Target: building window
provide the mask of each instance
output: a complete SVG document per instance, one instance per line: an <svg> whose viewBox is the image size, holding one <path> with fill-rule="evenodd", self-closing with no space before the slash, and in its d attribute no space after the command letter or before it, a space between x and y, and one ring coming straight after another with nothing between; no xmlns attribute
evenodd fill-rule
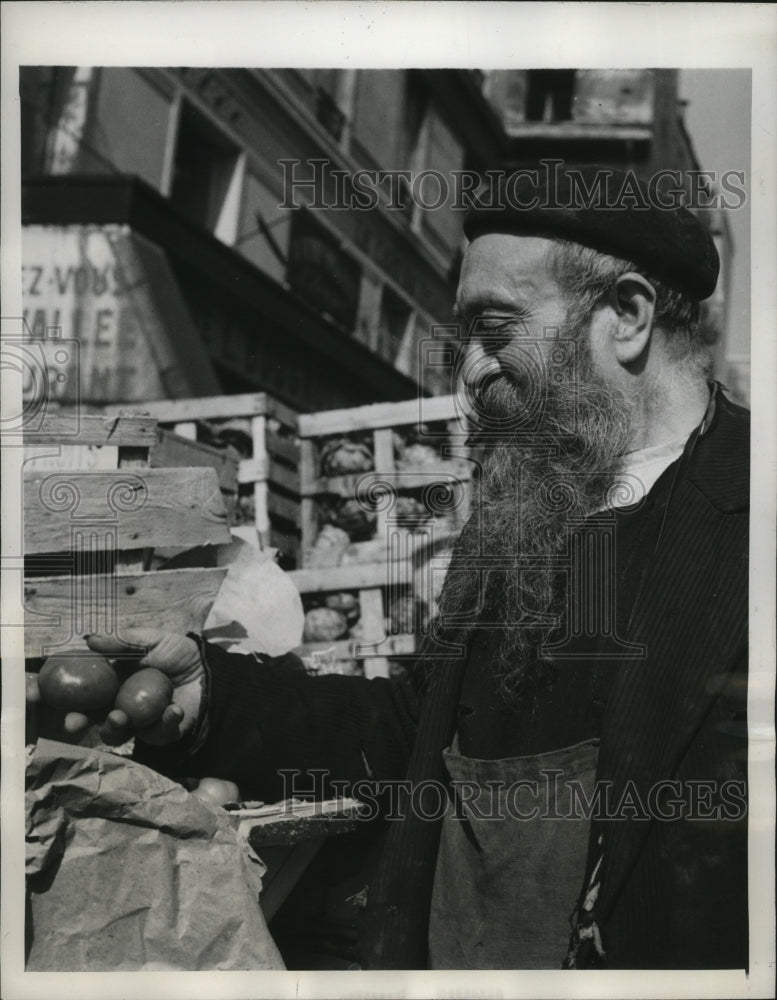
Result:
<svg viewBox="0 0 777 1000"><path fill-rule="evenodd" d="M244 159L239 148L208 118L187 102L183 102L180 110L173 163L170 201L180 212L228 244L234 243L239 211Z"/></svg>
<svg viewBox="0 0 777 1000"><path fill-rule="evenodd" d="M412 314L411 307L388 286L383 286L378 334L378 354L395 364L403 348Z"/></svg>
<svg viewBox="0 0 777 1000"><path fill-rule="evenodd" d="M288 259L287 280L293 291L320 312L327 315L350 333L354 331L359 300L361 273L359 265L342 249L338 240L316 222L308 211L298 210L293 215Z"/></svg>
<svg viewBox="0 0 777 1000"><path fill-rule="evenodd" d="M406 71L384 70L359 71L354 88L351 153L367 168L407 169L409 165L409 150L413 148L413 141L408 142L405 137L405 120L409 111Z"/></svg>
<svg viewBox="0 0 777 1000"><path fill-rule="evenodd" d="M324 89L318 88L316 95L316 117L318 121L332 136L337 142L341 140L346 119L344 114L335 101Z"/></svg>
<svg viewBox="0 0 777 1000"><path fill-rule="evenodd" d="M447 179L463 167L464 151L456 137L440 116L432 107L425 114L414 153L412 170L416 175L428 170L430 175L418 191L420 202L411 199L411 227L414 232L422 234L432 243L438 252L449 258L460 242L460 220L452 208L450 196L446 196L445 187L431 175L435 171Z"/></svg>
<svg viewBox="0 0 777 1000"><path fill-rule="evenodd" d="M571 119L576 70L528 70L526 105L526 120L532 122L557 122Z"/></svg>
<svg viewBox="0 0 777 1000"><path fill-rule="evenodd" d="M380 319L380 312L382 285L379 279L366 270L362 273L355 337L367 346L373 351L377 351L377 342Z"/></svg>
<svg viewBox="0 0 777 1000"><path fill-rule="evenodd" d="M353 116L357 71L337 69L297 69L297 76L305 80L310 90L312 102L311 106L316 119L337 143L347 149L350 139L350 128Z"/></svg>

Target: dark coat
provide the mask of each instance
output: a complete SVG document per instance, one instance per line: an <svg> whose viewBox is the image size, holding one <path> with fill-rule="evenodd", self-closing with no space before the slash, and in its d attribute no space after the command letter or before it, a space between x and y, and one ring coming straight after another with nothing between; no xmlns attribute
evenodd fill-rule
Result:
<svg viewBox="0 0 777 1000"><path fill-rule="evenodd" d="M697 803L696 818L678 822L607 822L594 825L592 841L602 832L606 846L597 908L611 967L691 968L748 966L747 826L741 803L728 808L720 799L745 786L747 774L747 732L749 415L720 396L710 434L700 439L670 503L658 552L652 559L628 638L647 644L648 661L624 661L606 709L598 772L599 781L611 781L617 797L631 780L644 801L652 785L666 778L710 783L712 809Z"/></svg>
<svg viewBox="0 0 777 1000"><path fill-rule="evenodd" d="M720 394L710 428L681 459L655 547L644 553L641 585L626 639L646 644L647 659L623 660L610 695L601 734L598 780L611 783L614 802L631 786L644 803L657 782L676 778L697 791L688 819L598 819L592 825L589 869L580 886L584 890L603 843L599 896L592 916L601 932L608 966L616 968L738 968L747 966L747 829L742 802L747 760L746 720L749 452L749 415ZM268 800L289 793L278 776L279 769L325 769L336 779L444 778L441 753L455 731L460 677L442 661L432 673L419 701L413 691L394 681L334 676L308 677L287 657L262 666L209 645L209 735L199 751L178 765L178 774L222 776ZM377 881L370 886L363 947L366 968L426 968L428 917L440 825L408 815L402 822L390 824ZM146 748L140 758L176 776L175 761ZM590 943L579 951L577 966L601 963Z"/></svg>

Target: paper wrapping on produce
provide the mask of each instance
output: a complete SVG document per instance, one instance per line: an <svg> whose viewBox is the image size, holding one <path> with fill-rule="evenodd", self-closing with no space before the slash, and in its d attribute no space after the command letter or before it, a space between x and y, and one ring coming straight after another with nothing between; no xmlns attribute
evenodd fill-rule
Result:
<svg viewBox="0 0 777 1000"><path fill-rule="evenodd" d="M208 970L234 971L285 968L268 930L258 900L264 867L223 811L202 801L178 785L140 764L94 749L40 739L28 763L26 801L27 971Z"/></svg>
<svg viewBox="0 0 777 1000"><path fill-rule="evenodd" d="M229 648L231 652L262 653L272 656L279 656L300 645L304 622L304 613L300 595L290 578L274 561L269 552L259 551L240 539L236 539L228 546L221 546L218 559L228 565L228 572L220 588L204 626L203 633L209 640Z"/></svg>

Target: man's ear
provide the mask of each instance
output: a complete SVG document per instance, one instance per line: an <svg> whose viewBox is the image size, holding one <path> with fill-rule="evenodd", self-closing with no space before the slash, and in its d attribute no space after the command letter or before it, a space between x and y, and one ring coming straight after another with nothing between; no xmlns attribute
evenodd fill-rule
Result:
<svg viewBox="0 0 777 1000"><path fill-rule="evenodd" d="M617 279L613 288L610 303L616 315L616 327L612 337L615 356L621 365L628 365L638 360L648 346L653 326L656 298L655 290L648 280L634 272L627 272Z"/></svg>

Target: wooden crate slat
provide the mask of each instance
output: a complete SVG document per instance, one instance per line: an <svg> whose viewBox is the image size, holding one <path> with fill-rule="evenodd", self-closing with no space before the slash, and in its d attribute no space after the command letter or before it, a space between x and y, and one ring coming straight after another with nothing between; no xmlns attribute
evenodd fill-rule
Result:
<svg viewBox="0 0 777 1000"><path fill-rule="evenodd" d="M380 474L391 474L395 467L394 454L393 433L391 428L379 428L374 431L374 464L376 472Z"/></svg>
<svg viewBox="0 0 777 1000"><path fill-rule="evenodd" d="M265 394L266 414L276 420L282 425L288 428L293 429L296 433L298 425L298 413L276 398Z"/></svg>
<svg viewBox="0 0 777 1000"><path fill-rule="evenodd" d="M414 488L417 481L419 487L440 482L445 482L446 478L451 477L467 483L472 477L473 463L465 457L460 458L440 459L429 465L414 465L404 464L399 460L396 465L396 484L399 489Z"/></svg>
<svg viewBox="0 0 777 1000"><path fill-rule="evenodd" d="M197 442L197 421L185 421L173 425L172 432L180 437Z"/></svg>
<svg viewBox="0 0 777 1000"><path fill-rule="evenodd" d="M130 628L156 628L181 633L202 628L227 571L226 566L217 568L166 570L136 573L46 577L25 580L25 656L32 657L46 655L43 648L65 643L68 648L87 648L80 636L87 632L108 631L118 632Z"/></svg>
<svg viewBox="0 0 777 1000"><path fill-rule="evenodd" d="M380 587L361 588L358 595L360 610L359 626L366 643L374 643L382 640L386 636L383 593Z"/></svg>
<svg viewBox="0 0 777 1000"><path fill-rule="evenodd" d="M300 518L301 546L304 563L305 557L305 552L313 547L319 529L317 507L316 503L312 497L305 496L303 488L305 483L313 480L316 475L316 455L313 441L308 439L300 439L300 458L299 467L302 495L300 505Z"/></svg>
<svg viewBox="0 0 777 1000"><path fill-rule="evenodd" d="M459 414L462 405L455 395L427 397L422 402L419 398L398 402L380 403L352 408L318 412L313 414L300 414L299 419L299 433L305 438L363 430L371 430L405 424L423 423L455 419Z"/></svg>
<svg viewBox="0 0 777 1000"><path fill-rule="evenodd" d="M246 483L261 482L267 480L292 492L299 494L300 486L298 473L294 470L290 469L268 456L264 458L243 459L239 464L238 473L238 483Z"/></svg>
<svg viewBox="0 0 777 1000"><path fill-rule="evenodd" d="M304 568L291 571L289 576L301 594L387 586L390 582L396 584L409 584L412 580L412 563L408 560L399 560L390 567L385 562L358 564L320 568Z"/></svg>
<svg viewBox="0 0 777 1000"><path fill-rule="evenodd" d="M242 484L260 482L267 480L269 462L266 456L262 456L257 458L247 458L240 460L238 468L238 482Z"/></svg>
<svg viewBox="0 0 777 1000"><path fill-rule="evenodd" d="M164 444L151 461L153 467L209 465L218 471L221 488L228 494L237 494L239 484L253 485L254 523L261 544L268 545L271 522L279 518L295 526L299 525L299 476L296 469L299 459L296 411L263 392L170 400L166 399L147 401L138 404L138 409L162 423L173 426L179 438L169 438L170 430L162 431ZM231 457L220 449L196 440L198 423L210 421L217 423L236 420L250 432L252 455L237 462L233 476ZM202 457L188 454L181 438L192 439L191 448L202 447ZM118 406L105 408L108 413L118 412ZM174 454L170 443L178 441Z"/></svg>
<svg viewBox="0 0 777 1000"><path fill-rule="evenodd" d="M270 805L264 805L254 808L245 808L233 811L232 816L239 820L241 829L247 829L250 842L256 848L277 844L294 844L320 837L324 829L329 833L340 833L352 830L362 814L369 811L366 806L353 798L343 798L311 802L291 799Z"/></svg>
<svg viewBox="0 0 777 1000"><path fill-rule="evenodd" d="M51 445L37 445L31 446L25 442L25 471L58 471L69 470L76 471L117 469L119 448L109 445L73 445L66 443L58 443L58 454L52 454Z"/></svg>
<svg viewBox="0 0 777 1000"><path fill-rule="evenodd" d="M332 652L335 659L348 659L353 658L353 648L355 644L355 640L351 639L341 639L328 642L324 641L306 642L293 650L294 653L301 656L308 653L315 652Z"/></svg>
<svg viewBox="0 0 777 1000"><path fill-rule="evenodd" d="M440 558L440 549L447 549L452 541L459 533L457 528L451 531L431 523L416 531L410 531L406 528L392 529L393 544L402 546L402 552L407 555ZM387 542L383 539L376 538L363 542L351 542L345 550L348 562L335 563L336 567L346 569L355 565L372 565L388 566ZM311 566L310 569L326 568ZM311 502L303 500L303 503Z"/></svg>
<svg viewBox="0 0 777 1000"><path fill-rule="evenodd" d="M355 496L359 482L364 479L365 486L375 480L385 478L399 491L406 491L445 481L447 477L452 476L461 481L469 481L471 475L472 463L461 460L441 460L432 467L397 467L395 474L389 473L367 472L331 477L320 477L300 487L302 496L313 496L323 493L330 493L338 496L349 497Z"/></svg>
<svg viewBox="0 0 777 1000"><path fill-rule="evenodd" d="M417 652L419 643L417 637L412 634L396 634L387 636L380 645L379 651L382 656L390 657L394 655L411 655Z"/></svg>
<svg viewBox="0 0 777 1000"><path fill-rule="evenodd" d="M298 525L300 517L300 509L299 502L280 495L272 489L268 489L266 499L269 515L280 516L294 525Z"/></svg>
<svg viewBox="0 0 777 1000"><path fill-rule="evenodd" d="M86 446L111 445L119 447L151 447L157 440L157 420L150 416L116 416L88 415L53 411L42 418L40 427L24 433L24 442L29 445L46 444L79 445Z"/></svg>
<svg viewBox="0 0 777 1000"><path fill-rule="evenodd" d="M372 655L364 665L365 675L369 677L382 676L388 676L388 662L380 647L386 637L384 599L383 591L379 588L364 588L359 591L359 602L361 611L359 625L363 635L362 644L373 648L378 647L378 651Z"/></svg>
<svg viewBox="0 0 777 1000"><path fill-rule="evenodd" d="M376 429L373 433L374 457L375 470L379 476L385 476L390 482L394 477L394 445L393 441L394 433L390 427ZM388 513L380 504L376 513L375 529L378 537L385 537Z"/></svg>
<svg viewBox="0 0 777 1000"><path fill-rule="evenodd" d="M283 424L295 428L297 420L296 412L284 404L265 393L260 392L231 395L196 397L174 400L169 399L146 401L137 404L138 410L148 413L161 423L179 423L192 420L231 419L264 415L273 417ZM119 406L112 406L107 409L111 412L118 412Z"/></svg>
<svg viewBox="0 0 777 1000"><path fill-rule="evenodd" d="M239 460L233 455L227 453L223 450L190 439L162 428L159 442L150 450L150 464L152 468L177 467L210 467L216 470L220 488L227 492L233 493L237 492L239 478L238 470Z"/></svg>
<svg viewBox="0 0 777 1000"><path fill-rule="evenodd" d="M132 469L91 473L62 473L28 472L24 478L24 525L26 553L32 555L74 549L73 532L115 532L115 547L120 550L153 547L190 547L200 544L222 544L230 541L226 510L215 470L210 468L176 469Z"/></svg>
<svg viewBox="0 0 777 1000"><path fill-rule="evenodd" d="M397 655L406 655L415 653L417 649L417 638L413 635L403 633L384 637L376 651L372 651L372 643L359 639L342 639L329 642L306 642L293 651L299 656L313 652L327 652L332 651L335 660L365 658L369 656L386 657ZM367 653L358 651L360 646L371 651Z"/></svg>
<svg viewBox="0 0 777 1000"><path fill-rule="evenodd" d="M115 571L133 572L148 569L153 555L153 547L148 547L141 549L131 549L118 552ZM122 470L128 469L132 470L137 469L147 470L149 465L149 448L122 447L117 450L117 467Z"/></svg>
<svg viewBox="0 0 777 1000"><path fill-rule="evenodd" d="M270 525L270 510L268 505L269 489L266 480L253 482L255 524L262 546L264 546L268 537ZM252 445L252 456L256 461L267 462L268 458L265 443L265 439L267 427L267 418L264 414L252 416L249 422Z"/></svg>
<svg viewBox="0 0 777 1000"><path fill-rule="evenodd" d="M199 397L189 397L177 400L169 399L146 401L137 404L139 410L150 414L161 423L178 423L197 420L221 418L226 419L266 414L267 398L264 393L249 393L247 394ZM115 410L116 406L108 409Z"/></svg>
<svg viewBox="0 0 777 1000"><path fill-rule="evenodd" d="M299 496L300 488L300 480L299 473L295 470L290 469L270 457L269 464L268 478L271 484L275 484Z"/></svg>

